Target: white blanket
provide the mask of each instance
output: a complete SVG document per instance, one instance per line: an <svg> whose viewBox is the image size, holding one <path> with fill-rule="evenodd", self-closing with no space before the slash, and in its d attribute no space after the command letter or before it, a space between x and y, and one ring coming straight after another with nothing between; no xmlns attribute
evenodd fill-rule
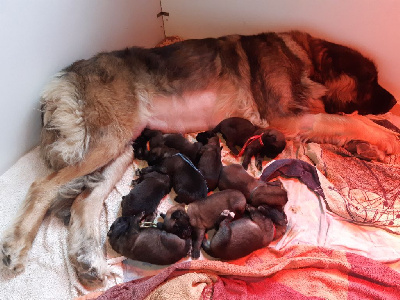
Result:
<svg viewBox="0 0 400 300"><path fill-rule="evenodd" d="M300 243L322 246L354 252L382 262L395 262L400 260L400 236L376 227L364 226L353 224L327 211L324 201L318 197L303 184L297 180L281 178L283 184L288 193L288 202L285 208L288 218L288 228L286 233L281 239L270 246L279 249ZM44 221L34 242L25 271L17 276L10 276L2 271L0 275L0 299L71 299L89 292L79 282L69 261L67 253L67 239L68 231L61 221L55 217L47 216ZM121 263L124 258L113 252L106 240L106 233L119 212L121 197L129 192L131 181L134 175L134 169L143 167L142 161L129 167L121 180L114 189L105 202L101 218L101 227L103 240L109 264L112 265L113 274L108 278L104 287L98 290L104 290L118 283L132 279L157 273L162 267L140 262L128 260L123 264ZM27 192L30 185L36 178L44 176L50 172L40 158L38 148L35 148L19 160L16 164L0 177L0 233L2 233L12 221ZM163 200L159 210L164 211L172 204L173 194ZM224 164L236 162L224 147L223 160ZM255 170L253 161L249 172L256 176L261 174ZM325 194L328 198L335 195L329 195L329 189L324 189ZM323 175L319 174L322 181L326 180ZM330 182L325 182L322 186L327 186Z"/></svg>

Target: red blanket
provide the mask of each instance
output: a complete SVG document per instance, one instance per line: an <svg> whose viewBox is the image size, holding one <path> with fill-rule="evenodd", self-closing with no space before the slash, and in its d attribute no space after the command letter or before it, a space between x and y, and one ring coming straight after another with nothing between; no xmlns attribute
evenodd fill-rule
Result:
<svg viewBox="0 0 400 300"><path fill-rule="evenodd" d="M383 264L362 256L342 251L330 250L318 247L300 245L281 251L275 251L269 248L261 249L244 258L234 261L226 262L206 260L181 262L168 267L155 276L130 282L116 286L107 291L97 299L199 299L400 299L400 274Z"/></svg>

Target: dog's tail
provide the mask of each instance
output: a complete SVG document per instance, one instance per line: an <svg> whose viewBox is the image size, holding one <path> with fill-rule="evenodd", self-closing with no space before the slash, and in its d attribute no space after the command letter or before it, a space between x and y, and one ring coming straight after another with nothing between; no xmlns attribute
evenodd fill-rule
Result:
<svg viewBox="0 0 400 300"><path fill-rule="evenodd" d="M54 76L53 80L49 83L42 93L41 102L42 117L41 152L43 157L50 167L57 170L57 169L80 162L83 158L87 151L90 139L85 123L83 112L83 103L81 94L77 80L72 73L64 72L60 72Z"/></svg>

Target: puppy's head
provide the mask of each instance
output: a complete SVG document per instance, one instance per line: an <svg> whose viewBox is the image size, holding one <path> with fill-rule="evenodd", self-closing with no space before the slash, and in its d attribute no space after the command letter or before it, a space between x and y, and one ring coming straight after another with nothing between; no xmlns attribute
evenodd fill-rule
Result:
<svg viewBox="0 0 400 300"><path fill-rule="evenodd" d="M120 217L115 220L111 226L107 234L107 235L110 239L112 238L116 238L116 239L124 235L129 234L133 231L137 231L139 228L139 224L144 215L143 213L135 216L124 217Z"/></svg>
<svg viewBox="0 0 400 300"><path fill-rule="evenodd" d="M183 239L187 239L191 237L192 233L192 227L190 223L189 215L185 211L183 205L176 205L168 210L166 214L161 214L164 220L164 223L159 223L158 227L170 233L176 234L178 236Z"/></svg>
<svg viewBox="0 0 400 300"><path fill-rule="evenodd" d="M217 135L211 131L204 131L206 132L201 132L196 135L196 140L202 144L204 145L207 144L209 139Z"/></svg>
<svg viewBox="0 0 400 300"><path fill-rule="evenodd" d="M252 192L250 196L249 203L255 206L258 206L264 204L280 206L284 206L288 199L286 190L282 186L278 180L274 181L275 182L260 183Z"/></svg>
<svg viewBox="0 0 400 300"><path fill-rule="evenodd" d="M326 96L324 100L325 108L328 113L335 113L339 112L350 113L357 111L361 114L378 114L388 112L396 103L396 99L386 90L378 84L378 73L375 64L369 59L365 57L360 53L354 50L344 46L323 41L319 53L320 61L320 68L322 81L328 89Z"/></svg>
<svg viewBox="0 0 400 300"><path fill-rule="evenodd" d="M265 146L263 149L264 156L265 155L270 158L274 158L283 151L286 146L286 140L284 134L277 130L273 129L268 129L263 132L262 138L261 136L262 141Z"/></svg>

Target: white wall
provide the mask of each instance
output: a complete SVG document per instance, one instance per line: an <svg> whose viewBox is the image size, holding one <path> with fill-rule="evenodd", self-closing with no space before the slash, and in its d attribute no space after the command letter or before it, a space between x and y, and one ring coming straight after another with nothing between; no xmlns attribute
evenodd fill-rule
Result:
<svg viewBox="0 0 400 300"><path fill-rule="evenodd" d="M316 36L347 45L355 48L374 60L378 67L381 84L386 88L400 101L400 0L387 0L383 1L373 0L252 0L248 1L232 0L206 0L198 1L176 0L161 0L162 10L171 14L164 21L166 35L178 35L184 38L192 38L215 37L228 34L253 34L265 31L278 31L294 29L304 30Z"/></svg>
<svg viewBox="0 0 400 300"><path fill-rule="evenodd" d="M26 1L20 0L0 0L0 38L1 42L0 53L0 101L1 105L0 114L1 141L0 154L0 174L10 167L19 157L38 144L40 132L39 96L43 87L53 74L78 59L87 58L101 51L113 50L135 45L142 46L153 46L164 38L164 34L161 17L157 19L156 15L160 10L160 1L136 0L60 0L55 1L45 0Z"/></svg>

